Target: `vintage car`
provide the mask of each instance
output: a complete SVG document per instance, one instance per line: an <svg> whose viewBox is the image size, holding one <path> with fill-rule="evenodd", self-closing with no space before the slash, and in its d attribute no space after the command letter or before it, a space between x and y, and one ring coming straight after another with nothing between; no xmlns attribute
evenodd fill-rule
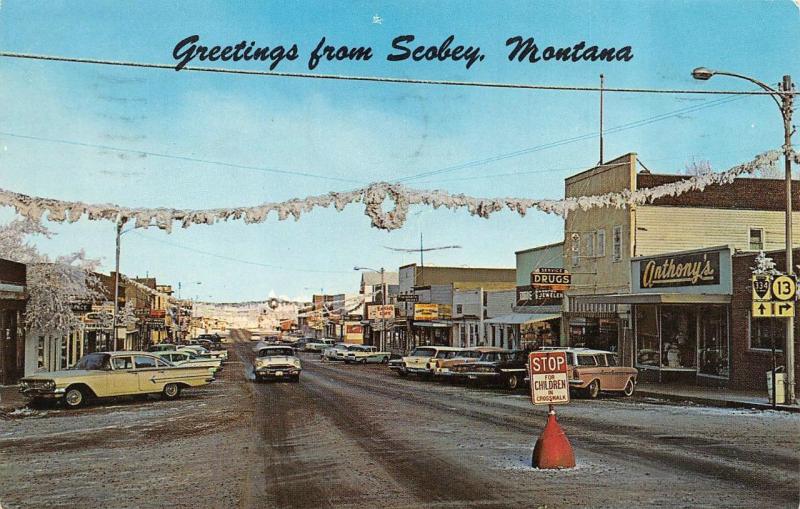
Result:
<svg viewBox="0 0 800 509"><path fill-rule="evenodd" d="M453 376L460 380L475 381L482 383L500 384L509 390L515 390L525 379L527 368L527 352L521 351L500 350L485 352L477 359L454 366L450 370Z"/></svg>
<svg viewBox="0 0 800 509"><path fill-rule="evenodd" d="M148 348L148 352L177 351L177 345L170 343L158 343L160 344L153 345Z"/></svg>
<svg viewBox="0 0 800 509"><path fill-rule="evenodd" d="M501 351L505 350L498 347L475 347L459 351L451 352L443 358L438 357L432 360L434 376L444 380L452 378L451 368L454 366L477 360L484 352Z"/></svg>
<svg viewBox="0 0 800 509"><path fill-rule="evenodd" d="M300 360L294 355L294 351L291 347L285 346L268 346L263 348L258 352L254 364L254 377L257 382L268 379L287 379L293 382L298 382L301 374L302 368Z"/></svg>
<svg viewBox="0 0 800 509"><path fill-rule="evenodd" d="M379 351L377 347L365 345L352 345L346 353L344 359L345 363L360 363L364 364L369 363L388 363L391 355L391 352Z"/></svg>
<svg viewBox="0 0 800 509"><path fill-rule="evenodd" d="M346 360L345 359L346 354L350 351L351 347L356 346L351 344L342 343L338 343L333 346L324 350L321 355L321 360L340 361Z"/></svg>
<svg viewBox="0 0 800 509"><path fill-rule="evenodd" d="M397 371L402 376L409 374L416 374L424 376L429 376L433 374L433 366L432 362L437 356L442 359L464 350L461 348L438 346L418 346L407 356L403 357L403 371Z"/></svg>
<svg viewBox="0 0 800 509"><path fill-rule="evenodd" d="M308 341L305 345L304 351L313 352L321 352L326 349L334 345L335 341L332 339L316 339Z"/></svg>
<svg viewBox="0 0 800 509"><path fill-rule="evenodd" d="M209 350L199 345L191 345L187 346L179 347L177 351L191 351L200 356L206 355L215 358L219 358L224 361L228 359L228 354L227 350Z"/></svg>
<svg viewBox="0 0 800 509"><path fill-rule="evenodd" d="M188 351L164 351L162 352L153 352L157 356L168 361L176 366L181 366L204 367L208 368L213 375L222 370L221 359L208 357L201 357Z"/></svg>
<svg viewBox="0 0 800 509"><path fill-rule="evenodd" d="M397 372L399 375L404 376L405 374L405 368L403 364L403 358L395 358L388 361L388 368L393 371Z"/></svg>
<svg viewBox="0 0 800 509"><path fill-rule="evenodd" d="M629 397L634 394L638 376L638 370L632 367L620 366L617 355L613 352L583 348L566 348L567 361L570 377L570 390L581 391L587 398L596 398L602 391L619 392Z"/></svg>
<svg viewBox="0 0 800 509"><path fill-rule="evenodd" d="M183 388L204 386L214 380L207 367L176 366L152 353L132 351L119 351L117 352L98 352L89 354L80 359L73 368L61 371L44 372L25 377L20 381L19 391L32 400L56 399L62 400L67 407L76 408L86 403L88 399L143 394L160 394L165 399L173 399L178 397Z"/></svg>

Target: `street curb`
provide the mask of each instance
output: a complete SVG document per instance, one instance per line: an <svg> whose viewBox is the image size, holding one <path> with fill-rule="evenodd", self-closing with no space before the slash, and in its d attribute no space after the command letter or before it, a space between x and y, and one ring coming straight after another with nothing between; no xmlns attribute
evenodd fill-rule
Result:
<svg viewBox="0 0 800 509"><path fill-rule="evenodd" d="M767 410L773 410L772 404L766 403L762 403L719 399L707 397L693 396L666 393L637 389L636 396L643 397L648 397L672 401L681 402L689 401L701 405L725 408L737 408ZM774 410L792 413L800 413L800 406L777 405Z"/></svg>

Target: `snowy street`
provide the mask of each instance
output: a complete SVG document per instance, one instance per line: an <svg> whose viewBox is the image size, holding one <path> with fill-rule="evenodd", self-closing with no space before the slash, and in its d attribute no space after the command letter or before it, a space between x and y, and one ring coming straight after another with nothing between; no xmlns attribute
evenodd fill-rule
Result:
<svg viewBox="0 0 800 509"><path fill-rule="evenodd" d="M653 399L606 397L593 401L579 399L558 408L559 419L575 450L577 468L566 471L536 471L529 466L532 447L545 422L546 407L533 407L524 389L511 394L500 389L453 386L397 376L381 365L351 365L320 361L318 355L304 353L301 383L252 383L251 344L235 332L229 362L220 380L205 388L188 392L178 401L122 401L70 411L52 407L4 421L0 437L3 467L0 471L2 507L106 506L243 507L525 507L622 507L653 506L796 507L798 503L798 467L800 463L800 416L788 413L678 406Z"/></svg>

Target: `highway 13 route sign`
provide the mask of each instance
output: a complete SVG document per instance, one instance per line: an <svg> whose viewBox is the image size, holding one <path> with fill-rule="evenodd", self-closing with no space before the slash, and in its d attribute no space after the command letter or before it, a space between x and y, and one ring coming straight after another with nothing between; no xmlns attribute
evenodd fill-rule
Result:
<svg viewBox="0 0 800 509"><path fill-rule="evenodd" d="M758 318L786 318L795 316L795 303L797 291L796 279L787 275L774 276L766 274L758 274L752 276L752 316Z"/></svg>
<svg viewBox="0 0 800 509"><path fill-rule="evenodd" d="M554 404L563 404L569 402L569 388L567 354L562 351L530 352L528 364L533 405Z"/></svg>

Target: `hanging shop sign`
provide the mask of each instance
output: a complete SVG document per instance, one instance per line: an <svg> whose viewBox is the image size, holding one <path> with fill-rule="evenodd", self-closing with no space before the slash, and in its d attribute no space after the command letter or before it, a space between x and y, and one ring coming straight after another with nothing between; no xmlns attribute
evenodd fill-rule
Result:
<svg viewBox="0 0 800 509"><path fill-rule="evenodd" d="M562 268L539 268L531 272L531 286L536 290L540 290L554 292L563 292L569 289L571 282L571 274Z"/></svg>
<svg viewBox="0 0 800 509"><path fill-rule="evenodd" d="M527 286L516 286L516 306L532 306L555 305L561 305L564 294L563 292L548 289L540 287Z"/></svg>
<svg viewBox="0 0 800 509"><path fill-rule="evenodd" d="M439 318L439 306L436 304L430 304L426 303L422 304L418 303L414 305L414 321L430 321L435 320Z"/></svg>
<svg viewBox="0 0 800 509"><path fill-rule="evenodd" d="M563 404L569 402L569 390L568 369L566 352L550 351L539 351L529 353L528 365L532 400L534 405L551 404Z"/></svg>
<svg viewBox="0 0 800 509"><path fill-rule="evenodd" d="M372 305L368 307L368 320L382 320L393 319L395 315L395 307L392 305Z"/></svg>
<svg viewBox="0 0 800 509"><path fill-rule="evenodd" d="M690 287L720 285L720 255L718 251L707 251L705 252L691 253L669 256L654 257L647 260L641 260L639 266L639 282L641 288Z"/></svg>
<svg viewBox="0 0 800 509"><path fill-rule="evenodd" d="M397 296L397 301L400 302L413 302L415 303L419 301L419 296L415 294L403 294Z"/></svg>

